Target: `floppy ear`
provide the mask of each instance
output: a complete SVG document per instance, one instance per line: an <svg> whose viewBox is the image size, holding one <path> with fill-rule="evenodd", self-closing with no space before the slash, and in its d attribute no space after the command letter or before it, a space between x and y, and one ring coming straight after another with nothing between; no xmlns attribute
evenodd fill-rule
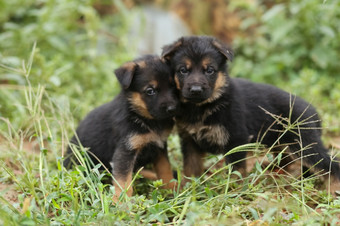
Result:
<svg viewBox="0 0 340 226"><path fill-rule="evenodd" d="M137 65L136 63L132 62L128 62L126 63L125 63L119 68L114 71L118 80L123 88L125 89L129 88L130 85L134 75Z"/></svg>
<svg viewBox="0 0 340 226"><path fill-rule="evenodd" d="M178 48L179 47L182 45L183 41L183 37L173 43L169 45L165 45L162 49L163 49L161 56L161 57L163 61L166 60L170 60L172 54L174 54L174 53Z"/></svg>
<svg viewBox="0 0 340 226"><path fill-rule="evenodd" d="M227 59L227 60L232 61L233 59L234 54L232 50L229 48L223 43L217 40L213 40L215 41L212 41L213 46L215 46L221 54L222 53Z"/></svg>

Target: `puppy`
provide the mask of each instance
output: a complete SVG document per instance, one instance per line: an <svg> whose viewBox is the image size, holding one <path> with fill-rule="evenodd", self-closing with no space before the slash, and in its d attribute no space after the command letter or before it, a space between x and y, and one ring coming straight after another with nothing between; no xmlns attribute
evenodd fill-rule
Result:
<svg viewBox="0 0 340 226"><path fill-rule="evenodd" d="M162 56L174 71L176 87L180 92L180 113L176 118L176 122L181 139L181 145L184 161L184 176L199 176L203 173L202 159L204 153L223 154L240 145L260 140L262 144L269 146L280 144L288 145L294 158L303 157L303 164L310 168L314 167L325 172L331 171L332 179L332 191L339 189L340 170L338 164L332 161L321 141L320 121L314 108L308 103L297 96L293 96L288 93L270 85L254 83L243 79L230 78L227 72L227 61L231 61L233 57L233 52L216 38L205 36L182 37L172 44L163 47ZM245 161L241 161L246 157L246 152L229 153L226 158L227 163L234 163L234 167L243 174L245 173ZM298 128L288 128L293 122L300 122Z"/></svg>
<svg viewBox="0 0 340 226"><path fill-rule="evenodd" d="M122 189L126 189L130 185L132 178L132 173L142 167L152 162L158 178L163 180L166 184L165 188L173 188L175 182L170 182L173 178L170 164L168 159L167 150L167 138L171 131L174 125L174 121L173 117L178 105L177 92L174 81L169 68L159 57L148 55L134 61L126 63L115 71L116 76L122 88L121 92L112 101L101 106L90 112L80 124L76 131L76 135L72 137L71 142L73 144L89 148L89 151L96 157L92 157L92 161L97 164L97 157L102 164L111 171L116 181L120 186L116 186L116 194L113 201L117 202ZM73 155L70 146L68 152L69 157L65 159L64 164L67 168L74 162L78 163ZM131 185L127 192L128 196L132 195Z"/></svg>

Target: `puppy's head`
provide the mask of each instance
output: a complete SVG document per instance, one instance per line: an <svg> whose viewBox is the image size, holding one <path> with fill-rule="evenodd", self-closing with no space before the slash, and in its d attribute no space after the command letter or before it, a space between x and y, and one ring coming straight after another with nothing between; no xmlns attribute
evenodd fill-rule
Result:
<svg viewBox="0 0 340 226"><path fill-rule="evenodd" d="M158 56L148 55L127 63L125 63L119 68L115 70L116 76L121 85L122 89L126 96L132 110L143 117L150 119L154 119L159 120L173 117L176 112L178 102L174 79L170 69Z"/></svg>
<svg viewBox="0 0 340 226"><path fill-rule="evenodd" d="M180 90L181 98L182 102L189 102L197 104L202 104L212 102L220 97L228 85L227 62L232 60L233 56L233 52L224 44L215 38L207 36L190 36L188 37L183 37L172 44L163 47L162 58L169 63L175 74L175 80L177 89Z"/></svg>

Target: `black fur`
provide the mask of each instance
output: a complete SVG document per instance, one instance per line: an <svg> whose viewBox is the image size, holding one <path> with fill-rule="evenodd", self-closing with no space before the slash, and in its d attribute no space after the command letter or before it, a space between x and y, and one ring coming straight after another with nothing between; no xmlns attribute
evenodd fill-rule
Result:
<svg viewBox="0 0 340 226"><path fill-rule="evenodd" d="M177 88L179 89L181 103L180 108L182 113L176 116L176 122L180 134L182 149L184 157L184 172L186 176L200 176L203 168L200 158L206 152L215 153L226 153L235 147L246 143L259 141L270 147L282 135L279 144L289 145L290 152L294 153L302 148L307 148L302 153L305 166L310 167L315 165L316 169L327 172L331 169L331 173L336 179L340 179L340 172L339 165L331 160L327 150L323 145L321 139L321 125L316 110L308 103L302 99L270 85L254 83L243 79L230 78L227 72L227 60L232 60L233 52L216 38L205 36L182 37L174 43L164 47L162 56L169 64L174 71ZM245 171L245 161L240 161L246 157L246 152L239 152L227 156L227 163L234 163L237 170ZM296 127L284 133L286 126L297 121L301 122L298 128ZM301 154L299 152L293 155L295 159ZM277 116L280 118L280 123L273 118Z"/></svg>
<svg viewBox="0 0 340 226"><path fill-rule="evenodd" d="M149 163L156 163L162 157L167 160L167 147L166 140L168 135L172 129L174 124L173 116L177 108L178 102L175 85L169 67L161 61L159 57L147 55L132 62L128 62L115 71L118 80L122 87L120 94L110 102L99 107L90 112L80 124L76 131L76 136L72 136L71 143L79 146L78 139L83 147L88 147L91 152L111 171L114 177L126 181L133 170L135 171ZM64 165L68 167L74 162L77 163L69 146ZM99 162L90 155L94 164Z"/></svg>

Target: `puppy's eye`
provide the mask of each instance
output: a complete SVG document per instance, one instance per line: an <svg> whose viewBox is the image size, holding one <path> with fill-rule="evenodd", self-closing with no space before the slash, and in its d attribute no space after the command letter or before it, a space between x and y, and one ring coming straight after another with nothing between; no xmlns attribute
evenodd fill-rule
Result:
<svg viewBox="0 0 340 226"><path fill-rule="evenodd" d="M206 75L213 75L215 73L215 69L213 67L209 66L206 70L206 72L205 70Z"/></svg>
<svg viewBox="0 0 340 226"><path fill-rule="evenodd" d="M185 67L181 67L179 70L180 74L183 75L188 75L189 73L188 69Z"/></svg>
<svg viewBox="0 0 340 226"><path fill-rule="evenodd" d="M145 92L147 95L151 96L156 94L156 92L154 88L150 87L146 89Z"/></svg>

